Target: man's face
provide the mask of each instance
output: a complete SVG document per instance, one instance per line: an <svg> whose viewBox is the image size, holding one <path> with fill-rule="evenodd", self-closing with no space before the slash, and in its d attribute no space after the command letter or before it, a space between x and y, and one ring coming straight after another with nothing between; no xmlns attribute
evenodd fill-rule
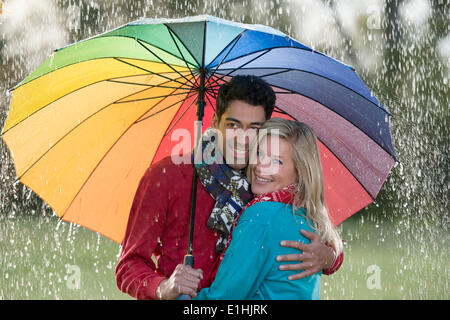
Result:
<svg viewBox="0 0 450 320"><path fill-rule="evenodd" d="M239 170L244 168L248 165L249 151L249 146L251 138L256 138L257 131L266 120L265 115L265 111L263 106L254 106L240 100L233 100L219 120L215 114L211 122L212 127L220 131L222 135L222 141L219 140L219 146L223 153L225 161L232 169Z"/></svg>

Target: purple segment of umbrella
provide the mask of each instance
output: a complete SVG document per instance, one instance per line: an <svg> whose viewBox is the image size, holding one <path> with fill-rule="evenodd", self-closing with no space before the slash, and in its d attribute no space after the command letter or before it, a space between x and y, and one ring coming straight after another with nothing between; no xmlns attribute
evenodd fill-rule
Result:
<svg viewBox="0 0 450 320"><path fill-rule="evenodd" d="M315 101L298 94L282 94L277 94L277 106L296 119L305 123L311 127L325 146L336 156L373 198L375 198L395 162L392 156L384 150L369 137L349 122L319 103Z"/></svg>
<svg viewBox="0 0 450 320"><path fill-rule="evenodd" d="M323 77L341 84L354 91L372 102L377 106L384 109L377 99L375 98L353 70L337 61L320 53L308 51L297 48L276 48L263 52L257 52L223 64L217 70L241 68L243 65L246 68L268 68L293 69L312 73Z"/></svg>
<svg viewBox="0 0 450 320"><path fill-rule="evenodd" d="M323 105L347 120L372 139L391 155L395 158L395 154L392 143L389 125L389 114L384 110L376 106L370 101L344 86L335 82L309 72L294 70L287 70L281 73L275 73L270 69L254 69L245 67L234 71L222 70L216 72L218 76L222 73L232 76L240 74L251 74L260 76L270 84L277 87L286 89L303 95Z"/></svg>

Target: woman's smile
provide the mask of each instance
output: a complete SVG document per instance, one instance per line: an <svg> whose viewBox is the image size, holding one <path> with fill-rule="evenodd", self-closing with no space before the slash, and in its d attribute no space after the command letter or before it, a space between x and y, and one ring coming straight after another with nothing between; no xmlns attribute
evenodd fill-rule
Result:
<svg viewBox="0 0 450 320"><path fill-rule="evenodd" d="M269 183L274 181L271 179L266 179L261 177L256 174L255 175L255 181L256 181L260 183Z"/></svg>

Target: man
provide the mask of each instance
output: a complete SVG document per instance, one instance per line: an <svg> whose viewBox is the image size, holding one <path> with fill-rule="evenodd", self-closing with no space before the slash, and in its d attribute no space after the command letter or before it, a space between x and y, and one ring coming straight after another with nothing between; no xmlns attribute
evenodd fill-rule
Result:
<svg viewBox="0 0 450 320"><path fill-rule="evenodd" d="M209 223L216 200L207 192L199 180L197 184L196 208L193 243L195 260L195 268L180 265L187 250L188 242L191 193L194 168L193 164L174 164L170 156L149 167L139 184L131 210L121 254L116 270L116 281L119 289L137 299L176 299L182 291L194 296L197 289L210 286L210 277L218 261L220 254L220 244L222 235ZM228 160L227 164L234 170L245 169L248 158L248 143L234 144L235 135L226 134L240 128L244 132L257 129L271 116L275 103L275 95L270 87L260 78L252 76L236 76L219 90L216 105L216 111L210 125L221 132L224 158ZM325 274L331 274L339 268L342 262L342 255L337 260L332 248L320 242L320 236L310 233L302 233L312 241L308 246L295 241L285 241L283 245L303 250L297 255L273 257L279 261L300 261L296 264L281 265L279 270L305 270L289 279L293 280L313 274L322 269ZM199 272L202 273L202 280L196 283L187 280L191 276L196 279ZM157 264L152 259L152 254L156 258Z"/></svg>

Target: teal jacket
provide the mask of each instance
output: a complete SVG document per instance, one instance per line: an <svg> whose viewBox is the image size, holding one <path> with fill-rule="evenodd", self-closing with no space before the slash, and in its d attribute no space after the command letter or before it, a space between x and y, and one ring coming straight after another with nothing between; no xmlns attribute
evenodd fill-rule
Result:
<svg viewBox="0 0 450 320"><path fill-rule="evenodd" d="M281 240L294 240L309 244L309 240L301 235L300 228L313 232L305 217L299 214L305 214L304 208L300 208L294 216L292 206L277 202L266 201L257 203L244 210L235 229L232 234L232 240L221 263L214 281L211 287L202 289L194 299L201 300L296 300L320 299L320 286L321 272L299 280L288 280L288 276L298 273L300 271L280 271L278 268L281 263L276 261L276 256L286 254L299 253L299 250L280 246ZM290 262L282 262L286 264Z"/></svg>

